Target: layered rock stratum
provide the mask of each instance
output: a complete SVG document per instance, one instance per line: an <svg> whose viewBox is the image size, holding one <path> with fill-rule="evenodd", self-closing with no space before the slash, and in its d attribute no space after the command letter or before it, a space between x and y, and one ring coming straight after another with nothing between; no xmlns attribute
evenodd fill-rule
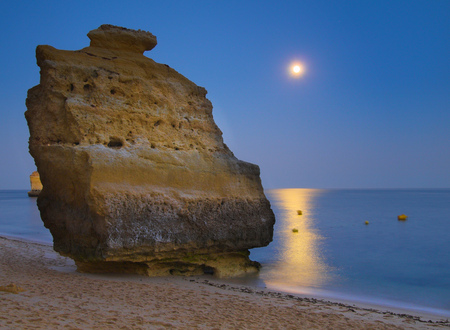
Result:
<svg viewBox="0 0 450 330"><path fill-rule="evenodd" d="M206 97L207 92L165 64L157 63L142 54L156 46L156 37L150 33L108 25L103 25L89 33L90 46L77 51L58 50L50 46L38 46L36 50L37 63L41 70L40 84L28 90L26 117L30 131L29 148L41 177L43 189L38 198L38 205L44 224L52 233L56 251L75 260L80 271L94 272L105 271L135 272L150 275L213 273L218 276L234 276L256 271L258 264L249 260L248 249L267 245L272 239L275 218L261 184L259 167L237 159L223 142L222 133L213 120L211 103Z"/></svg>

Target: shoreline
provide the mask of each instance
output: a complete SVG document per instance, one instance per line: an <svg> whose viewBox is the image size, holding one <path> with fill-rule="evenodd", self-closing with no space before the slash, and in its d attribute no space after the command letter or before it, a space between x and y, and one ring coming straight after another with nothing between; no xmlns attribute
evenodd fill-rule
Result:
<svg viewBox="0 0 450 330"><path fill-rule="evenodd" d="M408 306L404 307L394 302L390 304L388 300L386 303L377 303L362 299L356 299L346 298L338 294L332 294L302 293L301 290L291 290L287 287L279 286L262 287L244 284L240 284L238 279L231 283L234 279L219 279L212 277L199 279L197 277L196 281L209 285L223 288L227 290L240 290L240 289L262 295L266 293L277 296L281 295L290 299L302 300L317 303L338 306L344 306L348 308L379 313L381 314L400 315L425 322L429 321L442 323L443 320L450 328L450 311L436 309L418 306L416 308Z"/></svg>
<svg viewBox="0 0 450 330"><path fill-rule="evenodd" d="M0 239L4 239L16 241L26 243L30 243L40 245L53 247L53 243L52 242L48 242L44 240L34 239L30 238L26 238L19 236L11 235L0 232Z"/></svg>
<svg viewBox="0 0 450 330"><path fill-rule="evenodd" d="M398 301L378 299L370 299L370 297L345 295L344 293L337 293L329 291L321 291L324 293L315 292L312 290L305 290L308 291L312 291L312 293L301 292L301 290L292 289L281 285L279 286L274 286L270 289L288 294L292 294L304 297L327 301L331 301L335 303L340 303L351 306L355 306L355 305L364 309L374 309L381 312L392 312L396 314L409 314L413 316L418 316L425 319L450 319L450 311L436 308L410 304Z"/></svg>
<svg viewBox="0 0 450 330"><path fill-rule="evenodd" d="M6 286L12 283L26 291L15 294L0 291L0 305L3 312L0 321L0 328L31 327L43 327L61 328L68 324L75 328L159 327L176 327L180 328L205 327L228 328L232 327L259 328L281 327L292 328L380 328L450 328L450 323L446 317L354 302L334 301L301 294L292 294L265 288L232 283L209 276L149 278L137 275L113 274L92 274L78 273L72 260L61 256L52 250L51 245L0 236L0 286Z"/></svg>
<svg viewBox="0 0 450 330"><path fill-rule="evenodd" d="M304 289L309 292L302 292L302 288L298 289L282 285L271 285L268 287L252 283L248 283L240 278L221 279L205 275L204 280L210 281L209 286L212 283L224 284L231 287L235 285L250 288L254 291L262 290L266 290L308 299L312 299L329 303L342 304L352 307L357 306L363 309L375 310L381 313L386 312L395 314L408 315L424 319L437 321L450 319L450 311L435 308L416 305L410 305L400 302L385 300L376 301L376 298L371 301L369 297L347 296L344 294L327 291ZM52 247L52 243L47 241L21 237L17 236L0 233L0 239L4 238L21 242L34 244ZM200 276L188 277L189 278L204 279Z"/></svg>

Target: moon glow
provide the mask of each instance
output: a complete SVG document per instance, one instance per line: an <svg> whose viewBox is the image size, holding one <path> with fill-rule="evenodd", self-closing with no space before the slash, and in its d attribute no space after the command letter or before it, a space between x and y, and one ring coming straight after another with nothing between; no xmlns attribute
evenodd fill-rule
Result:
<svg viewBox="0 0 450 330"><path fill-rule="evenodd" d="M304 73L304 67L301 63L295 62L297 63L292 63L290 67L290 72L291 76L295 77L299 77L303 75Z"/></svg>

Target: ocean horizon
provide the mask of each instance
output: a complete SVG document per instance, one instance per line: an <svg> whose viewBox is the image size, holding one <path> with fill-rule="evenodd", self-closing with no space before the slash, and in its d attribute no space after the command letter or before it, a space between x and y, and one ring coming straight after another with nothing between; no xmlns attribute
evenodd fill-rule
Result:
<svg viewBox="0 0 450 330"><path fill-rule="evenodd" d="M230 280L239 283L259 286L280 291L307 295L330 299L345 300L425 312L450 317L450 241L447 234L450 229L450 189L290 189L266 189L266 195L271 203L276 219L273 242L266 247L252 249L250 258L261 263L262 267L258 275ZM0 235L48 244L52 244L52 237L41 221L35 198L27 197L27 190L0 190ZM406 214L409 218L405 221L396 220L399 214Z"/></svg>

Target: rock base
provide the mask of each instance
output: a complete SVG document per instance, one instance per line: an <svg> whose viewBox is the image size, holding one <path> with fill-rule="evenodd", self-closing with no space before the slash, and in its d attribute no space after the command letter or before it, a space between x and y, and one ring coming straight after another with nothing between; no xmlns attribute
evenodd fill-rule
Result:
<svg viewBox="0 0 450 330"><path fill-rule="evenodd" d="M221 278L228 277L236 277L258 272L261 266L258 262L249 260L249 251L243 251L241 252L236 252L201 255L190 255L180 258L176 258L156 259L144 262L98 261L76 261L77 269L80 272L93 273L131 273L148 276L162 276L175 275L190 276L208 274Z"/></svg>
<svg viewBox="0 0 450 330"><path fill-rule="evenodd" d="M38 197L41 192L41 190L32 190L28 192L28 196L31 197Z"/></svg>

